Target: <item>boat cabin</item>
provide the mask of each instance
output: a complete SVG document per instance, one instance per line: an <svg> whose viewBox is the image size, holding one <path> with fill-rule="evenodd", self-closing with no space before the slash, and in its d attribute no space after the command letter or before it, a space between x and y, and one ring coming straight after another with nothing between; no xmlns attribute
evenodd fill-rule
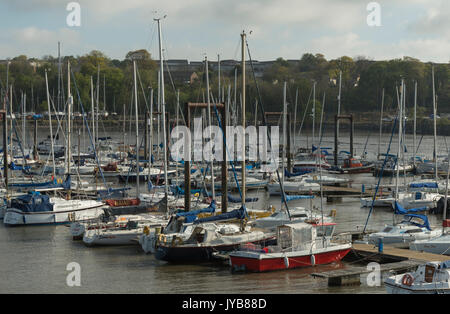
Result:
<svg viewBox="0 0 450 314"><path fill-rule="evenodd" d="M352 168L363 167L363 165L360 160L359 160L355 158L347 158L349 159L345 159L344 162L343 168Z"/></svg>

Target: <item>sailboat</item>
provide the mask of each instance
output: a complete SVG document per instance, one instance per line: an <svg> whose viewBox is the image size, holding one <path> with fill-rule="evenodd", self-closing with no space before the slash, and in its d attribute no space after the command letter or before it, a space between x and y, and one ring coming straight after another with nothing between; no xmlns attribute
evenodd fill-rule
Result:
<svg viewBox="0 0 450 314"><path fill-rule="evenodd" d="M96 218L103 214L104 203L96 200L74 200L70 199L70 190L67 198L57 197L50 197L39 192L31 192L12 199L8 205L3 220L4 224L9 226L22 225L53 224L61 224L76 221ZM73 101L70 89L70 63L68 63L68 96L67 111L68 123L67 152L66 158L67 166L66 173L70 173L71 158L71 116ZM47 99L50 115L50 99L48 85L47 72L45 72ZM55 161L53 143L51 141L51 151L53 163L53 177L56 178L54 159ZM52 125L50 122L50 138L53 138L52 129Z"/></svg>
<svg viewBox="0 0 450 314"><path fill-rule="evenodd" d="M445 186L445 193L443 211L442 235L431 239L420 241L415 241L410 244L410 250L423 251L436 254L450 255L450 233L448 233L448 229L450 226L450 221L447 217L448 195L448 189L450 174L450 164L447 167L447 176ZM450 158L450 152L449 155Z"/></svg>

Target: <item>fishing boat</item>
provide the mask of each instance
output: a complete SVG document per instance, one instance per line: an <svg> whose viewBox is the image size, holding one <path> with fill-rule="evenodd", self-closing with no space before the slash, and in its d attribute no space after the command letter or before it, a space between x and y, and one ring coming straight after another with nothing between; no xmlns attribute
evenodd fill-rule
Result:
<svg viewBox="0 0 450 314"><path fill-rule="evenodd" d="M104 213L104 203L93 200L67 200L63 198L55 197L51 197L35 192L31 192L27 194L20 196L11 200L9 205L6 210L3 221L5 225L9 226L22 225L53 224L65 224L74 221L85 220L98 217Z"/></svg>
<svg viewBox="0 0 450 314"><path fill-rule="evenodd" d="M260 272L289 269L326 264L340 261L348 254L351 249L351 243L336 243L332 241L332 236L335 227L335 223L320 223L316 225L303 222L292 222L281 225L277 229L277 245L273 246L258 247L246 247L246 249L234 251L229 254L232 269L237 270L243 270L253 272ZM331 232L325 232L323 236L318 236L317 231L323 228L327 228Z"/></svg>
<svg viewBox="0 0 450 314"><path fill-rule="evenodd" d="M401 274L389 277L384 280L384 282L387 293L392 294L450 294L450 261L441 262L433 261L419 266L415 272Z"/></svg>

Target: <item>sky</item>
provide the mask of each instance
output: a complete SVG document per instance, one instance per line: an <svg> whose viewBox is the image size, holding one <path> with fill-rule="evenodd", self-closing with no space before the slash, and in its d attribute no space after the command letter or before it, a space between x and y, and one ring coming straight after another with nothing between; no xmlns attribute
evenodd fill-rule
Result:
<svg viewBox="0 0 450 314"><path fill-rule="evenodd" d="M386 60L408 56L427 62L450 62L450 0L377 0L379 10L373 11L372 1L360 0L156 0L79 0L80 26L69 26L66 18L75 14L73 7L66 8L71 1L61 0L0 0L0 60L22 55L39 58L45 55L57 56L57 42L61 41L61 54L77 56L86 54L93 50L100 50L110 58L123 60L128 51L139 49L147 49L155 59L159 59L157 24L154 19L166 16L161 23L165 59L187 59L193 61L203 60L206 55L209 60L226 59L240 60L240 34L245 30L253 60L298 59L305 53L322 53L328 61L342 56L357 57L362 56L375 60ZM375 20L378 15L380 23L373 26Z"/></svg>

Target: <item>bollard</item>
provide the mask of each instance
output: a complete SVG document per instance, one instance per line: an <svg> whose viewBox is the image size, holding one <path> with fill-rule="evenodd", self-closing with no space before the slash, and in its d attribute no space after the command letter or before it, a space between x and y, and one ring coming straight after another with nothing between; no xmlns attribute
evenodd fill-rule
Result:
<svg viewBox="0 0 450 314"><path fill-rule="evenodd" d="M380 238L378 240L378 251L379 253L383 253L383 240L384 239Z"/></svg>

